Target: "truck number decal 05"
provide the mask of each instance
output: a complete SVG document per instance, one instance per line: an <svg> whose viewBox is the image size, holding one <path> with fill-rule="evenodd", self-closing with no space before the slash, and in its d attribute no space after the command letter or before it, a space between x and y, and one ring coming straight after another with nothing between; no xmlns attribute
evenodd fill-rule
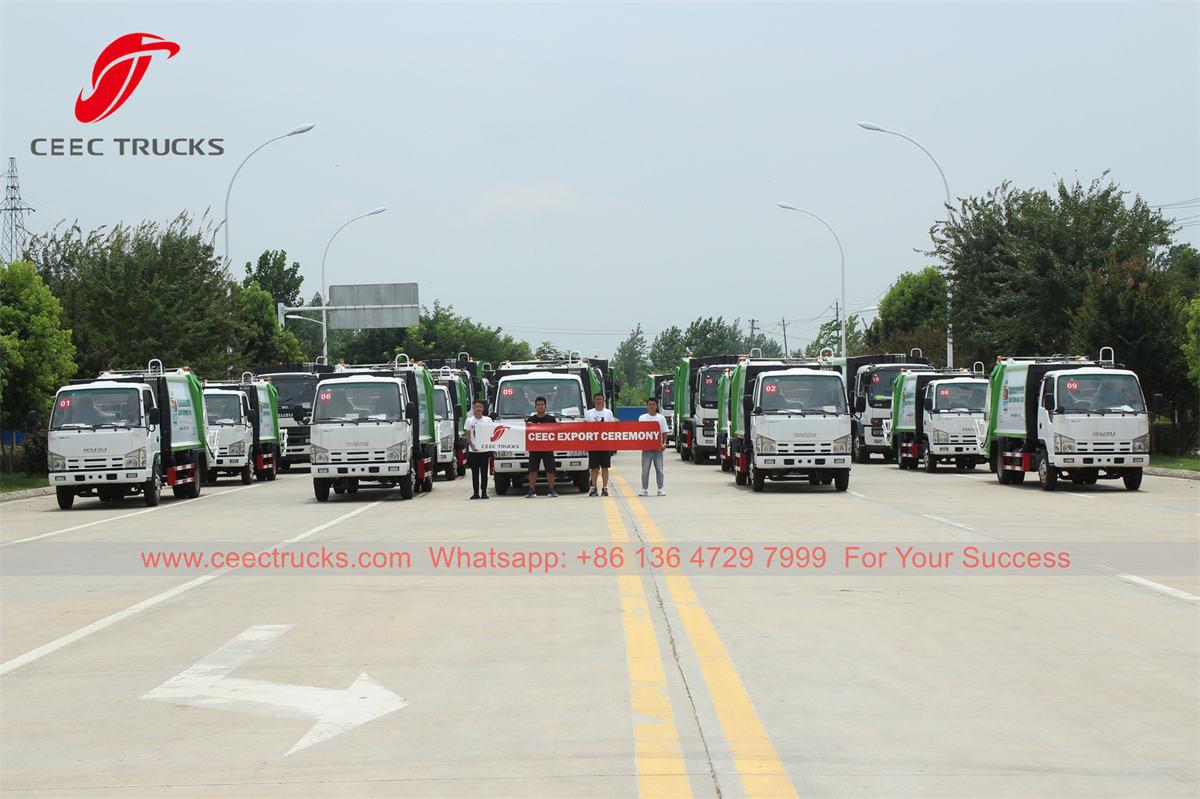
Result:
<svg viewBox="0 0 1200 799"><path fill-rule="evenodd" d="M513 396L515 390L510 386L505 386L501 391L501 395L508 397Z"/></svg>

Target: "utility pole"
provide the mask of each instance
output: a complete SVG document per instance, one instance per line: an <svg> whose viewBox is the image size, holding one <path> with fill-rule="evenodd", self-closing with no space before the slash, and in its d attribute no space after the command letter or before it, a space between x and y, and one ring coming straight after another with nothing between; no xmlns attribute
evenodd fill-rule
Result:
<svg viewBox="0 0 1200 799"><path fill-rule="evenodd" d="M24 238L26 230L24 224L24 212L36 210L25 205L21 198L15 158L9 157L6 179L5 199L0 211L3 215L3 230L0 239L0 257L6 262L12 262L22 257L24 250Z"/></svg>
<svg viewBox="0 0 1200 799"><path fill-rule="evenodd" d="M788 324L786 318L781 318L781 322L783 338L784 356L786 358L790 357L787 339L787 326Z"/></svg>
<svg viewBox="0 0 1200 799"><path fill-rule="evenodd" d="M846 348L844 328L841 322L839 301L835 298L835 319L838 323L838 328L843 331L842 334L842 356L846 358Z"/></svg>
<svg viewBox="0 0 1200 799"><path fill-rule="evenodd" d="M750 333L749 337L752 343L755 336L756 330L757 320L752 318L749 321L750 329Z"/></svg>

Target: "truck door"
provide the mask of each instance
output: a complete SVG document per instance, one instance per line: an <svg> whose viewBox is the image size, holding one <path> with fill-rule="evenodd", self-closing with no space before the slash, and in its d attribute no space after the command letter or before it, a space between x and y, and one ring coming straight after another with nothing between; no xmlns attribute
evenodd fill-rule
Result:
<svg viewBox="0 0 1200 799"><path fill-rule="evenodd" d="M1054 380L1049 377L1043 377L1039 394L1038 425L1039 438L1045 441L1046 437L1045 429L1049 418L1049 412L1055 408Z"/></svg>

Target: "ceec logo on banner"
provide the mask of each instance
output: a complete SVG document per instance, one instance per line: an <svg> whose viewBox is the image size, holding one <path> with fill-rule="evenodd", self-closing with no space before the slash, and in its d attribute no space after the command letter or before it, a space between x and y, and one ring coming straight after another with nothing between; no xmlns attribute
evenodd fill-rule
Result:
<svg viewBox="0 0 1200 799"><path fill-rule="evenodd" d="M166 58L171 58L181 50L179 45L152 34L144 33L130 33L119 37L107 45L100 54L93 68L90 92L85 99L84 93L89 90L80 91L75 104L75 116L79 122L87 124L101 121L119 109L134 92L145 75L154 56L159 53L166 53Z"/></svg>

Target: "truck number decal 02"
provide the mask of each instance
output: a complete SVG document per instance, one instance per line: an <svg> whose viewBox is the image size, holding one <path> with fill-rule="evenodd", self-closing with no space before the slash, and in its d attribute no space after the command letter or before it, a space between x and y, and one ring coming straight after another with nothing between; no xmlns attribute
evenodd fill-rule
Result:
<svg viewBox="0 0 1200 799"><path fill-rule="evenodd" d="M778 391L778 385L774 383L768 383L764 385L764 389L765 393L773 394Z"/></svg>
<svg viewBox="0 0 1200 799"><path fill-rule="evenodd" d="M195 446L201 445L197 423L197 410L194 406L189 384L186 379L168 379L168 393L170 401L170 416L172 435L172 446L177 449L188 445Z"/></svg>

